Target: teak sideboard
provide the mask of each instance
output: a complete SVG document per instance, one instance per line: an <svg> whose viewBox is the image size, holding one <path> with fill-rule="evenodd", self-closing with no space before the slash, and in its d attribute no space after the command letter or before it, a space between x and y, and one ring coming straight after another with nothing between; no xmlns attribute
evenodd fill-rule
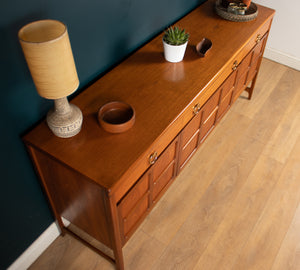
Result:
<svg viewBox="0 0 300 270"><path fill-rule="evenodd" d="M275 11L258 5L258 17L250 22L237 22L227 21L217 16L214 9L215 1L207 1L176 23L190 32L190 39L183 63L170 63L163 60L162 33L156 37L94 83L72 100L83 112L84 120L81 132L72 138L64 139L54 136L44 121L23 137L62 233L67 232L78 238L107 258L115 262L117 269L124 269L122 248L130 237L189 160L193 154L244 90L248 92L250 100L252 94L272 20ZM106 103L114 100L127 102L135 109L136 121L133 127L125 133L111 134L104 131L97 122L97 113L100 107ZM204 37L209 38L213 44L211 49L204 58L198 56L195 47ZM112 256L90 245L87 236L100 242L112 251Z"/></svg>

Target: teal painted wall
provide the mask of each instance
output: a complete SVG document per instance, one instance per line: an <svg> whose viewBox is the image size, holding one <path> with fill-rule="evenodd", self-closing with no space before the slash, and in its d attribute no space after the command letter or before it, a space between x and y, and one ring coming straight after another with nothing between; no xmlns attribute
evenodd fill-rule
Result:
<svg viewBox="0 0 300 270"><path fill-rule="evenodd" d="M54 220L21 138L23 134L39 121L44 118L47 111L52 106L52 102L41 98L37 94L20 47L17 37L18 30L24 25L32 21L49 18L62 21L67 25L79 77L81 84L77 93L111 67L122 60L127 55L204 1L200 0L100 0L85 1L81 0L29 0L25 1L13 0L0 3L0 58L1 62L0 69L0 145L1 149L0 178L1 185L0 198L1 215L0 232L1 253L0 269L4 269L12 263Z"/></svg>

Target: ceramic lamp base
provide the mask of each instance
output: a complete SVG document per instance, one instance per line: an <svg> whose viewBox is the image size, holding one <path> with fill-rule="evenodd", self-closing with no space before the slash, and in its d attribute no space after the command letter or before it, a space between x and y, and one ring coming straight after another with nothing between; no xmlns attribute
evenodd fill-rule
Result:
<svg viewBox="0 0 300 270"><path fill-rule="evenodd" d="M51 131L57 136L63 138L68 138L74 136L80 132L82 124L83 118L81 110L73 104L69 104L69 103L66 97L60 99L54 100L55 107L48 112L47 117L47 123Z"/></svg>

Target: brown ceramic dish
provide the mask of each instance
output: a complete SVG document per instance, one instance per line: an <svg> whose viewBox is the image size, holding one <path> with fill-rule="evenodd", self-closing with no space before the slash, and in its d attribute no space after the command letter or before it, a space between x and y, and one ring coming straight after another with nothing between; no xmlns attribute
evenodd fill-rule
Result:
<svg viewBox="0 0 300 270"><path fill-rule="evenodd" d="M204 57L208 50L210 50L212 46L212 44L211 40L207 39L208 38L203 38L201 42L199 42L196 46L196 50L198 53L200 57Z"/></svg>
<svg viewBox="0 0 300 270"><path fill-rule="evenodd" d="M135 112L133 108L129 105L127 103L116 101L114 101L106 104L99 109L98 115L98 119L99 123L103 128L106 131L112 133L121 133L126 131L131 128L134 124L135 120Z"/></svg>

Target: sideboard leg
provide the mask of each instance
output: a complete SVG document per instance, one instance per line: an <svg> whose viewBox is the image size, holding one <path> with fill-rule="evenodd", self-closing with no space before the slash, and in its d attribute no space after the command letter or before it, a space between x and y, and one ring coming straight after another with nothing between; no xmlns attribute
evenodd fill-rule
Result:
<svg viewBox="0 0 300 270"><path fill-rule="evenodd" d="M254 89L257 77L257 72L251 83L251 86L246 88L245 90L248 92L248 99L251 100L253 92L253 88Z"/></svg>
<svg viewBox="0 0 300 270"><path fill-rule="evenodd" d="M245 89L248 93L248 99L251 100L253 92L253 87L251 86L252 87L248 87Z"/></svg>
<svg viewBox="0 0 300 270"><path fill-rule="evenodd" d="M113 196L108 195L107 196L107 200L109 212L108 215L110 216L110 220L109 221L111 230L110 235L111 237L112 247L114 254L115 259L116 267L117 270L124 270L124 263L121 238L117 209L116 207L116 203Z"/></svg>

